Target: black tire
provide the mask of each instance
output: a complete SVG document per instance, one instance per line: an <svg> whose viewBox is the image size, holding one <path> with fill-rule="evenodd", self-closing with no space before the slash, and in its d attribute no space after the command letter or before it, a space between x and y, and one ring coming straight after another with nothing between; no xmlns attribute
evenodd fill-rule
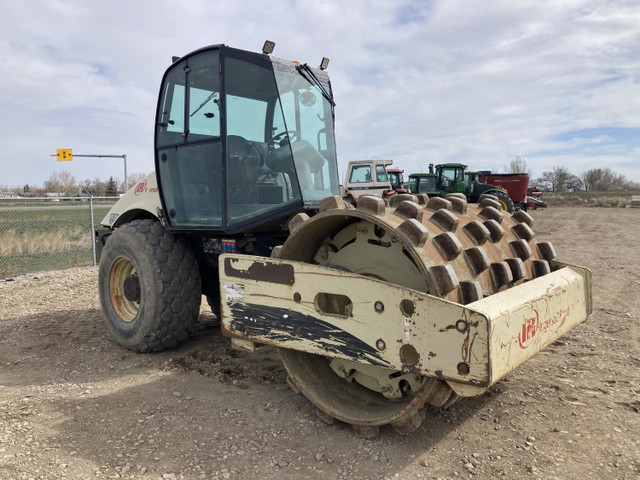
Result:
<svg viewBox="0 0 640 480"><path fill-rule="evenodd" d="M122 346L135 352L146 352L159 351L176 346L187 339L193 333L199 313L201 300L201 282L197 260L184 237L173 235L165 230L159 222L147 219L133 221L116 229L104 247L99 269L99 285L100 299L106 325L113 338Z"/></svg>
<svg viewBox="0 0 640 480"><path fill-rule="evenodd" d="M501 205L502 209L507 211L508 213L513 214L515 211L515 207L514 203L507 193L503 191L496 190L488 192L487 191L487 195L491 195L498 198L497 199Z"/></svg>

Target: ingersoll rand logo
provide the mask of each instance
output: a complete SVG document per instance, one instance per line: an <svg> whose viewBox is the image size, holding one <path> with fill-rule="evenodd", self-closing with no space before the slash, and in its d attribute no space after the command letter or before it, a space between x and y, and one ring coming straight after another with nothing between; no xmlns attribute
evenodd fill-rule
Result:
<svg viewBox="0 0 640 480"><path fill-rule="evenodd" d="M133 194L137 196L147 191L147 184L146 180L144 180L137 184L137 185Z"/></svg>
<svg viewBox="0 0 640 480"><path fill-rule="evenodd" d="M539 318L537 310L533 310L535 315L529 318L525 318L522 325L522 329L520 333L518 338L520 347L524 349L528 347L532 342L535 336L539 329Z"/></svg>
<svg viewBox="0 0 640 480"><path fill-rule="evenodd" d="M529 347L534 341L538 337L544 336L547 331L554 331L561 327L570 316L571 308L569 305L564 308L557 308L553 312L543 313L543 320L540 320L539 314L537 310L533 309L531 315L524 317L518 339L519 345L522 349Z"/></svg>
<svg viewBox="0 0 640 480"><path fill-rule="evenodd" d="M148 192L151 193L157 192L159 190L155 187L149 188L147 186L147 182L148 181L144 180L137 184L134 191L134 195L137 196Z"/></svg>

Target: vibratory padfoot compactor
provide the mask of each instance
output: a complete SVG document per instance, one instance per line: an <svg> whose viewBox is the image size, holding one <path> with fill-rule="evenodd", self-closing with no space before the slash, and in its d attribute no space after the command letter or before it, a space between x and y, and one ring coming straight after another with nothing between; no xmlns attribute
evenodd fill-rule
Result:
<svg viewBox="0 0 640 480"><path fill-rule="evenodd" d="M318 68L269 56L274 46L268 42L260 54L215 44L175 59L163 77L155 120L155 171L135 186L109 211L96 235L101 305L109 332L122 346L137 352L159 351L183 343L195 330L203 295L221 321L222 330L236 347L251 350L259 343L278 347L291 387L309 398L325 422L349 422L358 436L371 437L386 423L402 434L419 427L425 406L448 406L460 397L480 395L501 378L588 317L591 310L591 286L589 270L557 261L552 244L535 239L532 216L523 211L508 213L499 199L487 193L471 205L461 192L440 196L397 194L387 198L360 196L355 207L340 196L334 133L334 101L324 58Z"/></svg>

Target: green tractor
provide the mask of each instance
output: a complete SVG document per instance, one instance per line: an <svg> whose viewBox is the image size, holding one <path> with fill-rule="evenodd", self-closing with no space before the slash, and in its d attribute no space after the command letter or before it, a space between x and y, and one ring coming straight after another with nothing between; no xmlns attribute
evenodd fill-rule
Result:
<svg viewBox="0 0 640 480"><path fill-rule="evenodd" d="M425 193L431 196L445 197L450 194L456 193L464 195L469 203L478 203L482 195L487 194L494 196L504 210L510 213L515 211L514 203L505 189L496 186L480 183L476 174L467 172L467 165L456 163L446 163L435 166L435 174L433 164L429 164L430 173L414 173L409 176L409 189L413 194Z"/></svg>
<svg viewBox="0 0 640 480"><path fill-rule="evenodd" d="M414 173L409 175L409 179L407 185L408 190L413 194L419 194L438 195L437 188L437 176L433 173L426 173L422 172L420 173Z"/></svg>

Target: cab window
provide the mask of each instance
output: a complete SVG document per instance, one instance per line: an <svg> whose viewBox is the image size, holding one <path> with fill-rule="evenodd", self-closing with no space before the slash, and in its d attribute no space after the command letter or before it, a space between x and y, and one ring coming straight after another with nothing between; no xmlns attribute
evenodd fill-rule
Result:
<svg viewBox="0 0 640 480"><path fill-rule="evenodd" d="M383 165L376 165L376 176L377 182L387 182L389 181L385 166Z"/></svg>
<svg viewBox="0 0 640 480"><path fill-rule="evenodd" d="M356 165L352 167L350 176L349 183L368 183L372 181L371 172L371 167L368 165Z"/></svg>

